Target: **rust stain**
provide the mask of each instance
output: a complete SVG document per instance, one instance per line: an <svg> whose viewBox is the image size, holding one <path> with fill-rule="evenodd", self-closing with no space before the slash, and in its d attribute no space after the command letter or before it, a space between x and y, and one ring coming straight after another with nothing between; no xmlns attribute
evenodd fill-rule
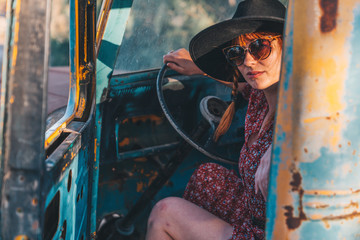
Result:
<svg viewBox="0 0 360 240"><path fill-rule="evenodd" d="M99 185L101 187L107 185L111 188L116 189L120 192L124 191L123 190L124 185L128 176L123 172L120 172L120 177L116 179L114 179L107 181L100 182Z"/></svg>
<svg viewBox="0 0 360 240"><path fill-rule="evenodd" d="M302 178L299 172L294 172L292 176L293 176L293 178L291 182L290 181L290 185L292 186L292 191L296 191L299 190L299 189L301 185Z"/></svg>
<svg viewBox="0 0 360 240"><path fill-rule="evenodd" d="M336 23L338 4L338 0L320 0L320 8L322 9L323 15L321 16L320 23L320 28L321 32L326 33L330 32L336 28Z"/></svg>
<svg viewBox="0 0 360 240"><path fill-rule="evenodd" d="M298 208L299 216L294 216L293 210L294 212L294 210L293 206L288 205L284 207L286 211L284 214L286 218L286 224L288 228L288 229L292 230L298 228L301 224L301 222L307 219L307 218L303 210L303 204L302 200L304 195L304 191L301 186L302 178L300 172L296 171L297 170L292 170L292 182L291 180L290 184L292 187L292 191L298 191L299 195L299 206Z"/></svg>
<svg viewBox="0 0 360 240"><path fill-rule="evenodd" d="M350 204L344 207L345 209L352 208L359 208L359 203L357 202L352 202L351 200Z"/></svg>
<svg viewBox="0 0 360 240"><path fill-rule="evenodd" d="M327 220L323 220L323 224L324 223L326 229L329 229L330 227L330 225Z"/></svg>
<svg viewBox="0 0 360 240"><path fill-rule="evenodd" d="M143 190L145 186L143 185L146 185L142 182L137 182L137 187L136 191L139 192L143 191Z"/></svg>
<svg viewBox="0 0 360 240"><path fill-rule="evenodd" d="M149 178L149 185L157 178L158 174L159 173L155 171L154 173L153 171L153 175Z"/></svg>
<svg viewBox="0 0 360 240"><path fill-rule="evenodd" d="M327 116L312 117L310 118L304 119L304 123L312 123L318 121L324 120L324 119L328 120L332 120L337 121L338 117L339 117L339 113L336 113L336 116L333 115Z"/></svg>
<svg viewBox="0 0 360 240"><path fill-rule="evenodd" d="M19 17L21 8L21 0L16 1L15 16L14 32L13 48L12 59L12 64L13 68L11 70L11 74L14 74L15 68L17 62L18 50L19 29L19 25L20 25L19 21Z"/></svg>
<svg viewBox="0 0 360 240"><path fill-rule="evenodd" d="M360 190L353 191L351 190L337 190L333 191L329 190L306 190L303 192L307 195L315 195L330 196L334 196L339 195L343 196L348 195L355 194L359 193Z"/></svg>
<svg viewBox="0 0 360 240"><path fill-rule="evenodd" d="M34 230L38 230L39 226L39 222L38 221L34 221L32 224L32 229Z"/></svg>
<svg viewBox="0 0 360 240"><path fill-rule="evenodd" d="M80 118L82 117L86 106L84 105L86 105L86 101L84 97L81 97L80 99L80 103L78 109L76 113L76 117Z"/></svg>
<svg viewBox="0 0 360 240"><path fill-rule="evenodd" d="M124 119L122 122L122 124L128 123L132 123L145 122L149 121L149 120L153 122L158 125L162 123L163 121L163 119L155 115L148 115L144 116L140 116Z"/></svg>
<svg viewBox="0 0 360 240"><path fill-rule="evenodd" d="M353 191L351 188L352 193L360 193L360 189Z"/></svg>
<svg viewBox="0 0 360 240"><path fill-rule="evenodd" d="M305 214L302 212L301 212L299 217L294 217L293 214L293 210L294 210L292 206L285 206L286 211L285 214L286 218L286 222L288 229L292 230L298 228L303 220L306 220Z"/></svg>
<svg viewBox="0 0 360 240"><path fill-rule="evenodd" d="M14 240L29 240L29 237L25 235L19 235L15 236Z"/></svg>
<svg viewBox="0 0 360 240"><path fill-rule="evenodd" d="M130 141L130 139L128 138L124 138L120 143L119 141L119 146L122 147L128 145L129 145Z"/></svg>
<svg viewBox="0 0 360 240"><path fill-rule="evenodd" d="M96 234L97 236L96 232L92 232L91 235L91 239L97 239L97 237Z"/></svg>
<svg viewBox="0 0 360 240"><path fill-rule="evenodd" d="M313 208L322 209L330 207L330 205L325 203L317 202L309 202L305 204L307 205L305 206Z"/></svg>
<svg viewBox="0 0 360 240"><path fill-rule="evenodd" d="M146 162L147 160L147 158L143 157L137 157L139 158L135 158L134 161L137 162Z"/></svg>
<svg viewBox="0 0 360 240"><path fill-rule="evenodd" d="M94 162L96 162L97 154L97 138L95 138L94 141Z"/></svg>
<svg viewBox="0 0 360 240"><path fill-rule="evenodd" d="M38 199L37 198L33 198L32 200L32 204L33 206L37 206L38 204Z"/></svg>
<svg viewBox="0 0 360 240"><path fill-rule="evenodd" d="M329 216L324 218L323 220L348 220L358 217L360 217L360 212L354 211L353 213L349 214L342 215L338 216Z"/></svg>
<svg viewBox="0 0 360 240"><path fill-rule="evenodd" d="M70 162L67 162L62 169L62 173L63 172L67 169L70 164Z"/></svg>

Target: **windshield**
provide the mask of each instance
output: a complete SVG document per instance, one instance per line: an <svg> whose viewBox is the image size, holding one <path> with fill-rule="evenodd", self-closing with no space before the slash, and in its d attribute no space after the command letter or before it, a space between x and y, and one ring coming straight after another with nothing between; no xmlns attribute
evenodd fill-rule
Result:
<svg viewBox="0 0 360 240"><path fill-rule="evenodd" d="M115 74L131 72L149 69L158 68L162 67L162 56L171 50L182 48L187 48L192 37L201 30L213 24L223 20L231 18L236 9L236 7L240 0L146 0L134 0L130 16L127 25L123 41L120 47L117 61L115 67Z"/></svg>

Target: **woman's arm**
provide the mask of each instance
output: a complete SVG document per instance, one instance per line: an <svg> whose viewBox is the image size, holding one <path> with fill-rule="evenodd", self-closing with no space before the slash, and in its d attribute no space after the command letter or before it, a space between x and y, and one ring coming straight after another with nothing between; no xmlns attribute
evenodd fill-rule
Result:
<svg viewBox="0 0 360 240"><path fill-rule="evenodd" d="M194 62L193 62L189 53L186 49L182 48L175 51L171 51L165 55L163 57L163 61L165 65L166 63L168 67L184 75L206 75L202 70L198 68ZM239 92L243 93L245 89L246 83L242 82L238 84L238 88ZM216 80L221 83L228 87L232 88L233 87L233 83L232 82L228 82L215 79Z"/></svg>

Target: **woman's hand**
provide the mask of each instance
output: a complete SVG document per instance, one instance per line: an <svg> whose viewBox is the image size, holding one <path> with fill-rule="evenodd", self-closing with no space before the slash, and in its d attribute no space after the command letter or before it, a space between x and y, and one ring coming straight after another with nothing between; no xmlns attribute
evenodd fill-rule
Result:
<svg viewBox="0 0 360 240"><path fill-rule="evenodd" d="M163 56L163 62L167 64L167 66L181 74L186 75L204 74L204 72L198 68L192 60L189 53L186 49L182 48L175 51L171 51L167 54Z"/></svg>
<svg viewBox="0 0 360 240"><path fill-rule="evenodd" d="M267 200L268 189L269 175L270 166L271 162L272 144L271 144L261 159L257 170L255 174L255 193L257 194L259 190L260 190L265 200Z"/></svg>

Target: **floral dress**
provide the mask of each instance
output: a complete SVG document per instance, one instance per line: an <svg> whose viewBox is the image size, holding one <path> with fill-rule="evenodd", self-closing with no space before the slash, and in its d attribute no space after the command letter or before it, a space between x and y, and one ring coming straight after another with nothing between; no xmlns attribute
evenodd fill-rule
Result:
<svg viewBox="0 0 360 240"><path fill-rule="evenodd" d="M227 222L233 226L233 234L230 240L264 239L264 232L266 215L265 212L265 201L260 191L255 195L255 174L261 158L269 147L272 141L273 127L273 120L264 129L260 131L261 126L268 110L268 105L263 91L252 89L248 86L247 87L250 96L245 123L245 143L241 149L239 161L239 176L234 170L230 170L215 163L210 163L202 164L192 175L184 193L184 199L188 200L212 213ZM249 136L254 133L258 133L258 139L250 146L248 146Z"/></svg>

